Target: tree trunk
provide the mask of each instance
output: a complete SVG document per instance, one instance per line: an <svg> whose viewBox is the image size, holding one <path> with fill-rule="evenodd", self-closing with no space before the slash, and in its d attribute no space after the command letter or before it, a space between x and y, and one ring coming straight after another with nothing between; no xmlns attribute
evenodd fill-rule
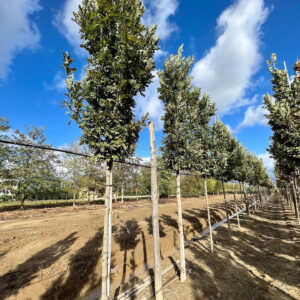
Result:
<svg viewBox="0 0 300 300"><path fill-rule="evenodd" d="M295 187L292 181L291 183L293 191L293 200L295 212L295 214L298 224L300 224L299 211L297 203L297 197Z"/></svg>
<svg viewBox="0 0 300 300"><path fill-rule="evenodd" d="M176 190L178 209L178 220L180 245L181 271L180 279L182 283L183 282L186 280L186 274L185 259L184 240L183 226L182 217L181 198L181 193L180 178L180 174L178 170L176 173Z"/></svg>
<svg viewBox="0 0 300 300"><path fill-rule="evenodd" d="M238 209L236 198L235 185L233 182L233 191L234 195L235 209L237 216L238 229L239 227L240 229L240 222L239 218Z"/></svg>
<svg viewBox="0 0 300 300"><path fill-rule="evenodd" d="M289 199L287 187L286 186L284 187L286 196L287 205L289 205Z"/></svg>
<svg viewBox="0 0 300 300"><path fill-rule="evenodd" d="M225 189L224 182L222 179L222 186L224 198L225 207L227 222L228 227L229 231L231 229L230 226L230 221L229 216L228 205L226 199L226 194Z"/></svg>
<svg viewBox="0 0 300 300"><path fill-rule="evenodd" d="M122 185L121 192L121 203L124 203L124 189Z"/></svg>
<svg viewBox="0 0 300 300"><path fill-rule="evenodd" d="M75 204L76 198L76 193L74 190L73 195L73 206L77 205Z"/></svg>
<svg viewBox="0 0 300 300"><path fill-rule="evenodd" d="M90 203L90 192L88 188L88 206Z"/></svg>
<svg viewBox="0 0 300 300"><path fill-rule="evenodd" d="M21 204L20 208L23 209L24 209L25 196L24 193L21 197L21 201L20 199L21 203L19 204Z"/></svg>
<svg viewBox="0 0 300 300"><path fill-rule="evenodd" d="M295 176L293 180L293 181L295 189L296 195L298 206L298 212L300 209L300 199L298 189L296 178Z"/></svg>
<svg viewBox="0 0 300 300"><path fill-rule="evenodd" d="M213 237L211 223L210 209L209 204L207 190L207 183L205 178L204 183L204 189L206 200L207 209L208 219L209 230L210 238L210 251L213 252Z"/></svg>
<svg viewBox="0 0 300 300"><path fill-rule="evenodd" d="M260 189L260 185L258 185L258 191L260 204L262 204L262 199Z"/></svg>
<svg viewBox="0 0 300 300"><path fill-rule="evenodd" d="M250 215L249 207L248 203L246 190L245 186L245 182L244 181L243 186L244 199L246 207L246 211L247 215Z"/></svg>
<svg viewBox="0 0 300 300"><path fill-rule="evenodd" d="M106 170L106 183L105 206L104 222L103 237L102 260L102 283L101 296L101 300L108 300L110 291L110 270L111 248L111 225L112 203L112 171L113 161L107 163Z"/></svg>
<svg viewBox="0 0 300 300"><path fill-rule="evenodd" d="M243 194L241 184L241 182L239 182L240 190L240 199L242 202Z"/></svg>
<svg viewBox="0 0 300 300"><path fill-rule="evenodd" d="M154 126L153 122L150 122L149 125L150 141L151 159L151 189L152 211L152 217L153 239L153 243L154 265L154 273L155 295L155 300L163 300L162 287L161 261L160 252L160 247L159 224L158 201L159 194L158 196L157 172L156 147Z"/></svg>

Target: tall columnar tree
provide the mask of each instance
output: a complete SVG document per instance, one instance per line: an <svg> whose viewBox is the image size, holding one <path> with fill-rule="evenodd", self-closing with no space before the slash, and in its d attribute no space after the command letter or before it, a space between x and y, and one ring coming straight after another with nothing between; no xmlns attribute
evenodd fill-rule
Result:
<svg viewBox="0 0 300 300"><path fill-rule="evenodd" d="M222 121L218 119L213 123L211 132L212 136L212 156L214 160L215 166L214 170L214 174L217 179L222 181L222 185L226 211L228 227L230 230L230 225L228 208L227 203L224 182L230 179L230 173L229 158L232 152L232 138L228 128L224 125Z"/></svg>
<svg viewBox="0 0 300 300"><path fill-rule="evenodd" d="M164 136L162 140L162 157L165 167L172 170L176 173L178 213L178 220L180 239L181 265L181 281L185 281L186 277L184 245L184 238L182 220L181 202L180 175L180 170L189 170L191 167L191 161L187 159L189 151L189 123L191 111L189 108L189 102L194 96L195 90L192 90L191 82L192 78L189 74L193 59L192 57L185 58L182 56L183 46L180 46L177 55L172 55L164 61L164 69L159 72L160 86L158 89L160 100L164 103L165 114L162 119L164 120Z"/></svg>
<svg viewBox="0 0 300 300"><path fill-rule="evenodd" d="M207 177L214 175L214 169L215 163L212 154L212 138L210 131L209 121L215 113L215 104L210 102L209 96L205 94L200 98L200 89L194 88L191 99L189 102L190 118L188 125L190 133L188 148L188 158L192 163L192 169L204 177L204 192L206 200L207 208L210 237L210 250L213 251L213 240L211 223L209 201L208 203L207 182Z"/></svg>
<svg viewBox="0 0 300 300"><path fill-rule="evenodd" d="M107 164L105 214L102 259L102 299L109 297L111 226L110 222L111 210L111 201L109 196L111 192L113 159L123 161L128 157L133 154L140 131L145 121L145 117L138 121L134 118L135 97L138 93L142 94L153 78L152 72L155 68L155 63L153 59L154 53L157 49L158 39L155 34L156 26L146 27L141 21L144 11L143 3L139 0L130 0L126 1L120 0L113 1L105 0L83 0L78 12L74 13L74 20L79 26L82 42L81 46L88 52L86 74L79 82L73 78L76 68L72 67L73 60L68 53L64 53L64 67L66 74L67 91L66 95L70 99L65 102L71 119L77 122L82 132L81 142L88 145L98 159L104 160Z"/></svg>
<svg viewBox="0 0 300 300"><path fill-rule="evenodd" d="M235 137L233 137L230 142L231 144L230 149L231 147L231 152L229 157L228 160L228 176L230 180L239 180L239 168L244 167L242 166L243 160L242 162L243 157L242 154L243 148ZM238 227L240 227L240 223L239 219L237 202L236 197L236 190L235 183L233 183L233 189L235 206L236 216L237 214Z"/></svg>
<svg viewBox="0 0 300 300"><path fill-rule="evenodd" d="M232 172L233 179L239 181L241 187L242 184L243 188L244 202L245 202L247 213L249 213L248 203L246 191L245 186L245 182L246 184L249 168L249 166L247 158L247 152L245 148L239 143L238 142L235 146L235 150L233 152L231 156Z"/></svg>
<svg viewBox="0 0 300 300"><path fill-rule="evenodd" d="M272 142L269 151L276 161L277 169L277 174L280 174L281 178L285 177L284 180L291 184L295 200L295 206L300 203L296 201L300 194L295 191L300 172L300 109L300 77L299 73L300 69L300 60L296 61L294 68L295 73L292 83L290 84L287 72L287 70L281 70L276 67L277 63L277 58L275 54L271 54L271 58L268 62L268 68L272 76L271 82L273 86L273 93L272 97L267 94L264 98L264 104L268 111L267 118L273 132L271 139ZM288 174L284 172L288 170ZM282 177L284 173L287 175Z"/></svg>

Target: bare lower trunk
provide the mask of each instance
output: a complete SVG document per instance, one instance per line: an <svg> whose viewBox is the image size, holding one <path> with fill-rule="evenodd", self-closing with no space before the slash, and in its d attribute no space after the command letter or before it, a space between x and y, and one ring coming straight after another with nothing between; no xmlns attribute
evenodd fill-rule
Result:
<svg viewBox="0 0 300 300"><path fill-rule="evenodd" d="M300 199L297 183L295 176L293 180L293 181L295 189L296 196L298 205L298 212L300 209Z"/></svg>
<svg viewBox="0 0 300 300"><path fill-rule="evenodd" d="M124 189L122 185L121 192L121 203L124 203Z"/></svg>
<svg viewBox="0 0 300 300"><path fill-rule="evenodd" d="M237 216L237 220L238 228L240 228L240 222L239 218L238 209L236 198L235 185L233 184L234 201L235 203L235 211Z"/></svg>
<svg viewBox="0 0 300 300"><path fill-rule="evenodd" d="M152 217L153 239L153 245L154 267L154 275L155 297L156 300L163 300L162 287L161 261L160 252L160 247L159 224L158 201L159 198L157 179L157 168L156 149L155 134L153 122L150 122L149 125L150 142L151 158L151 189L152 211ZM145 254L143 258L147 260L147 255ZM143 234L143 244L145 244L145 240Z"/></svg>
<svg viewBox="0 0 300 300"><path fill-rule="evenodd" d="M260 189L260 185L258 185L258 191L260 204L262 204L262 199Z"/></svg>
<svg viewBox="0 0 300 300"><path fill-rule="evenodd" d="M184 240L183 225L182 218L181 199L181 192L180 181L180 177L179 170L176 174L176 186L177 194L178 214L178 220L180 245L180 257L181 263L180 265L181 269L181 273L180 278L181 282L185 281L186 279L186 274L185 259Z"/></svg>
<svg viewBox="0 0 300 300"><path fill-rule="evenodd" d="M297 200L297 196L294 184L293 183L292 181L291 186L292 184L293 196L293 200L295 212L295 214L298 224L300 224L299 212Z"/></svg>
<svg viewBox="0 0 300 300"><path fill-rule="evenodd" d="M249 207L248 203L246 190L245 186L245 182L244 181L243 186L244 199L246 207L246 211L247 215L250 215Z"/></svg>
<svg viewBox="0 0 300 300"><path fill-rule="evenodd" d="M285 185L285 189L284 187L285 191L285 193L287 205L290 205L289 201L289 197L287 188Z"/></svg>
<svg viewBox="0 0 300 300"><path fill-rule="evenodd" d="M208 219L209 230L210 238L210 251L213 252L213 237L211 223L210 209L209 204L207 190L207 183L205 178L204 183L204 188L206 200L207 209Z"/></svg>
<svg viewBox="0 0 300 300"><path fill-rule="evenodd" d="M22 195L21 198L20 203L21 201L20 205L21 204L20 208L23 209L24 209L25 195Z"/></svg>
<svg viewBox="0 0 300 300"><path fill-rule="evenodd" d="M111 224L112 202L112 169L113 163L108 161L106 168L106 184L105 207L104 222L103 237L102 260L102 283L101 296L101 300L108 300L110 291L109 286L110 288L110 268L111 246Z"/></svg>
<svg viewBox="0 0 300 300"><path fill-rule="evenodd" d="M224 198L225 209L226 213L227 223L229 231L231 229L230 226L230 221L229 217L228 204L226 200L226 194L225 189L224 182L222 179L222 186Z"/></svg>

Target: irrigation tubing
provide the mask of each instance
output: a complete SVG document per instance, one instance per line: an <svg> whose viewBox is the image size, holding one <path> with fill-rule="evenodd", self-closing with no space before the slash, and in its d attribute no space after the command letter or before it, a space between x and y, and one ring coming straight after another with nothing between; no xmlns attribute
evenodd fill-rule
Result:
<svg viewBox="0 0 300 300"><path fill-rule="evenodd" d="M47 146L31 144L24 143L15 141L11 141L0 139L0 143L1 143L18 146L28 147L45 150L57 152L79 156L87 158L91 158L95 156L87 154L83 153L80 153L68 150L51 147ZM141 164L132 162L125 161L113 160L113 162L118 163L123 163L128 165L141 167L151 169L151 166ZM184 173L180 173L181 175L190 176L199 176L195 174ZM158 171L173 171L173 170L162 168L157 168Z"/></svg>

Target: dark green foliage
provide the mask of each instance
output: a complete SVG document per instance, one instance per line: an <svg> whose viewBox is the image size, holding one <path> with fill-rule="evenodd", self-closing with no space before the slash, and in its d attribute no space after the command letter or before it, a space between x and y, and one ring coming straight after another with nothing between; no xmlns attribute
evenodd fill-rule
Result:
<svg viewBox="0 0 300 300"><path fill-rule="evenodd" d="M227 180L231 180L231 171L229 163L229 159L233 149L232 137L227 127L223 124L221 120L217 120L213 123L211 131L212 141L211 152L213 163L213 171L214 177L220 180L226 181Z"/></svg>
<svg viewBox="0 0 300 300"><path fill-rule="evenodd" d="M268 118L268 122L273 132L271 139L272 143L271 143L269 151L276 161L277 167L287 174L291 175L296 173L300 166L300 88L299 61L296 62L294 68L295 72L293 81L290 86L287 78L287 74L285 70L281 70L276 67L277 61L276 55L272 54L271 58L268 62L269 70L272 76L271 80L273 87L273 97L267 94L264 98L264 105L267 109L269 113L265 116Z"/></svg>
<svg viewBox="0 0 300 300"><path fill-rule="evenodd" d="M68 53L64 53L64 68L66 72L67 94L69 100L64 103L72 120L77 122L82 132L81 142L86 143L98 158L108 162L114 159L122 161L133 153L142 127L146 118L136 121L133 112L135 104L134 98L138 93L142 94L153 78L152 72L155 68L155 63L153 59L154 53L157 49L158 39L155 35L156 26L148 28L141 23L141 18L144 12L144 7L141 1L133 0L124 1L120 0L115 1L101 0L84 0L78 12L74 13L74 20L79 25L82 41L82 46L88 53L86 75L79 81L74 80L75 68L71 66L73 61Z"/></svg>
<svg viewBox="0 0 300 300"><path fill-rule="evenodd" d="M175 179L174 176L171 171L163 170L163 164L162 159L161 157L157 157L158 171L158 188L160 197L166 197L171 195L175 195L176 191L175 183ZM151 173L150 168L143 168L141 169L140 180L140 194L146 195L150 195L151 193ZM150 166L149 162L147 165Z"/></svg>

